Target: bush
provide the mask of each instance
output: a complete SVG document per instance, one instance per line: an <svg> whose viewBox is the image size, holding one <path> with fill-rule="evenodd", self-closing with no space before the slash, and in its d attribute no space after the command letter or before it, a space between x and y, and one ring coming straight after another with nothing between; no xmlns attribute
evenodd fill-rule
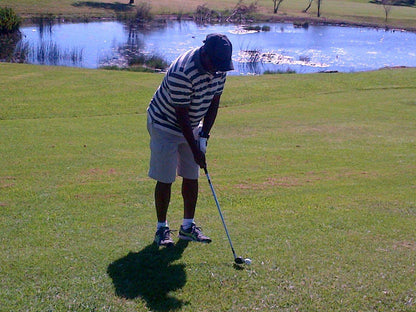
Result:
<svg viewBox="0 0 416 312"><path fill-rule="evenodd" d="M208 22L208 23L217 21L221 21L222 15L221 17L221 13L214 10L208 8L206 4L204 4L198 6L195 13L193 15L194 21L197 23L204 23Z"/></svg>
<svg viewBox="0 0 416 312"><path fill-rule="evenodd" d="M15 52L14 54L16 47L22 36L20 32L13 32L15 33L5 34L0 35L0 62L19 62L24 61L25 56L23 52L24 52L21 47L15 56Z"/></svg>
<svg viewBox="0 0 416 312"><path fill-rule="evenodd" d="M9 8L0 8L0 34L7 34L17 32L20 26L21 22L21 20L19 16L15 13L13 9Z"/></svg>
<svg viewBox="0 0 416 312"><path fill-rule="evenodd" d="M165 70L169 65L162 57L155 55L150 55L148 56L141 53L141 54L136 55L129 59L128 65L131 67L145 67L153 69L161 70Z"/></svg>
<svg viewBox="0 0 416 312"><path fill-rule="evenodd" d="M153 18L151 11L151 7L150 4L144 2L137 4L136 15L136 19L140 22L144 22L151 21Z"/></svg>
<svg viewBox="0 0 416 312"><path fill-rule="evenodd" d="M285 69L287 70L268 70L264 71L263 75L267 75L284 74L296 74L296 71L289 68Z"/></svg>

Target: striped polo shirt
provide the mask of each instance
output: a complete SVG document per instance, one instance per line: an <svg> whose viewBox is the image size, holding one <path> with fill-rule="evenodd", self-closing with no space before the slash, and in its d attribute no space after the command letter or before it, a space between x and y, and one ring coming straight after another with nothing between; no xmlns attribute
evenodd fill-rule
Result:
<svg viewBox="0 0 416 312"><path fill-rule="evenodd" d="M226 73L219 73L213 74L209 73L203 69L200 59L200 48L196 48L185 53L176 59L171 65L161 84L155 93L148 107L148 113L155 127L173 134L182 135L182 132L176 118L175 109L176 106L183 106L189 108L189 115L192 128L196 127L204 117L208 110L214 95L221 94L223 90L226 78Z"/></svg>

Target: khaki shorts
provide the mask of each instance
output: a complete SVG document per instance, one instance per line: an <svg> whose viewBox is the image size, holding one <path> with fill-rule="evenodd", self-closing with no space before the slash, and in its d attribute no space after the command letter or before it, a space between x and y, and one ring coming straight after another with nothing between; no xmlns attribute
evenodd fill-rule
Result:
<svg viewBox="0 0 416 312"><path fill-rule="evenodd" d="M151 152L149 174L148 172L149 177L164 183L173 183L177 175L187 179L199 179L199 166L195 161L191 150L185 138L156 128L150 118L148 116L147 125L148 131L150 135L150 148ZM198 126L194 131L194 136L197 137L199 130Z"/></svg>

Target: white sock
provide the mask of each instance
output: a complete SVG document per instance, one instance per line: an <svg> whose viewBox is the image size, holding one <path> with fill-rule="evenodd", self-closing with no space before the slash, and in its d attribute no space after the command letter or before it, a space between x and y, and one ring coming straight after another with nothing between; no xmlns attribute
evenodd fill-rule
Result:
<svg viewBox="0 0 416 312"><path fill-rule="evenodd" d="M182 227L186 230L190 228L191 228L192 224L194 223L194 219L183 219Z"/></svg>
<svg viewBox="0 0 416 312"><path fill-rule="evenodd" d="M157 229L160 229L162 227L168 227L168 222L166 221L164 222L157 222Z"/></svg>

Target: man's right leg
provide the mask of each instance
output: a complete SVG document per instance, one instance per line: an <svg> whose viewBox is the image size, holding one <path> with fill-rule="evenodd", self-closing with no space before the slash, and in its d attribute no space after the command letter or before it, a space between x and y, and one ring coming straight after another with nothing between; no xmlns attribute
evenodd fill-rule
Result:
<svg viewBox="0 0 416 312"><path fill-rule="evenodd" d="M177 159L177 136L168 133L159 129L155 128L153 122L148 118L148 129L150 136L150 148L151 152L149 173L149 177L157 181L154 194L156 212L158 221L157 226L157 231L155 237L155 242L159 245L173 245L173 241L170 237L171 232L168 226L167 219L167 213L171 196L171 186L176 177Z"/></svg>
<svg viewBox="0 0 416 312"><path fill-rule="evenodd" d="M159 181L156 183L155 192L155 203L158 222L166 222L167 217L167 213L170 201L171 195L171 187L172 183L164 183Z"/></svg>
<svg viewBox="0 0 416 312"><path fill-rule="evenodd" d="M155 201L156 211L158 222L158 226L157 231L155 235L155 243L161 246L172 246L174 243L170 235L171 231L168 226L167 221L167 213L170 201L171 193L171 183L165 183L158 181L155 188Z"/></svg>

